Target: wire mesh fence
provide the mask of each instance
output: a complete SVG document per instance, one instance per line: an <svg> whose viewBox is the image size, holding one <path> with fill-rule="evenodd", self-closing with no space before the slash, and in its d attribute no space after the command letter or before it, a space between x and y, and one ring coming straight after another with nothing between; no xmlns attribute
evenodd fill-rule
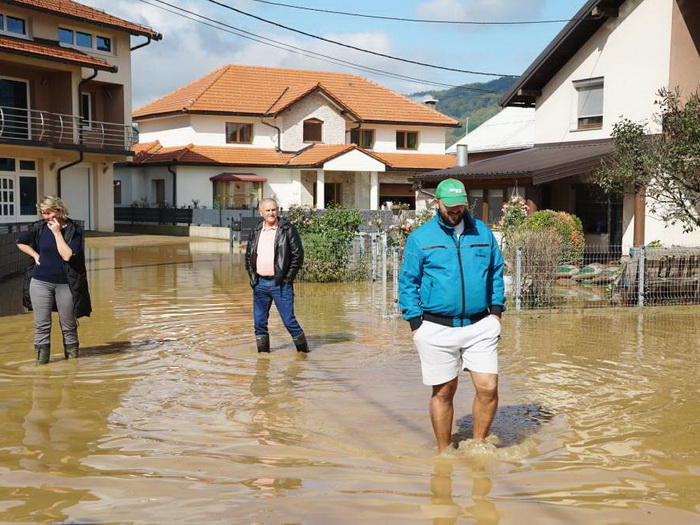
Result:
<svg viewBox="0 0 700 525"><path fill-rule="evenodd" d="M681 305L700 304L700 247L643 247L624 250L622 246L589 246L573 259L566 250L548 250L535 246L519 246L509 251L513 256L506 259L505 280L507 304L511 310L601 308L607 307ZM315 258L334 259L334 263L326 262L326 267L333 267L333 274L341 280L370 280L383 283L383 290L391 297L386 303L392 306L387 315L398 315L398 282L402 257L402 246L393 243L385 233L357 234L351 246L328 247L325 251L312 253L309 260L309 250L300 278L309 281L317 280L318 267L322 266ZM562 253L568 253L567 258L562 258Z"/></svg>

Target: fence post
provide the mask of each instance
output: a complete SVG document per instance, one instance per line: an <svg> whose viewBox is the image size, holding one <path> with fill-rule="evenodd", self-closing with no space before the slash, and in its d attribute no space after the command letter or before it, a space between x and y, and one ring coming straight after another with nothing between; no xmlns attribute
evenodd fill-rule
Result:
<svg viewBox="0 0 700 525"><path fill-rule="evenodd" d="M382 233L381 238L382 244L382 284L385 290L387 282L387 233Z"/></svg>
<svg viewBox="0 0 700 525"><path fill-rule="evenodd" d="M522 246L518 246L516 250L516 270L515 289L516 311L521 310L521 299L522 277Z"/></svg>
<svg viewBox="0 0 700 525"><path fill-rule="evenodd" d="M638 306L643 308L645 301L645 265L646 253L645 246L641 246L639 249L638 282Z"/></svg>
<svg viewBox="0 0 700 525"><path fill-rule="evenodd" d="M393 309L392 313L395 315L399 313L398 302L398 278L399 274L398 251L398 247L394 246L392 250L392 289Z"/></svg>

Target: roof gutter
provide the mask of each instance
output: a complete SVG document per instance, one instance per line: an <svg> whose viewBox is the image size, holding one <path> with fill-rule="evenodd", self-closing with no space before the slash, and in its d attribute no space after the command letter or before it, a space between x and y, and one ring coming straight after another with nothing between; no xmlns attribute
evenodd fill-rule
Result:
<svg viewBox="0 0 700 525"><path fill-rule="evenodd" d="M275 146L275 150L280 153L295 154L299 153L296 151L289 151L281 149L281 130L278 126L265 122L264 118L269 116L275 118L276 118L276 115L271 115L269 112L279 101L290 88L291 87L287 86L278 97L261 116L260 119L261 123L276 130L277 132L277 145Z"/></svg>
<svg viewBox="0 0 700 525"><path fill-rule="evenodd" d="M145 35L147 39L147 41L135 46L130 48L130 51L134 51L150 44L153 38L149 35ZM158 40L160 39L155 39Z"/></svg>

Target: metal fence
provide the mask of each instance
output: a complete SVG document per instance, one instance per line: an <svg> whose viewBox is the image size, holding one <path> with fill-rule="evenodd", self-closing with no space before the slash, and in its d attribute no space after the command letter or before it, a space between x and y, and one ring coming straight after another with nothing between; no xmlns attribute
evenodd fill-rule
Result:
<svg viewBox="0 0 700 525"><path fill-rule="evenodd" d="M18 250L16 242L21 233L28 231L32 223L22 223L0 224L0 281L6 278L22 273L29 263L30 259L28 256Z"/></svg>
<svg viewBox="0 0 700 525"><path fill-rule="evenodd" d="M512 310L602 308L609 307L680 305L700 304L700 247L644 247L623 250L621 246L602 247L588 246L576 265L520 247L515 248L515 260L507 261L504 275L507 305ZM366 268L364 278L383 283L383 290L390 295L391 315L398 315L398 282L402 257L402 247L392 244L386 234L358 234L354 244L353 265L362 260Z"/></svg>

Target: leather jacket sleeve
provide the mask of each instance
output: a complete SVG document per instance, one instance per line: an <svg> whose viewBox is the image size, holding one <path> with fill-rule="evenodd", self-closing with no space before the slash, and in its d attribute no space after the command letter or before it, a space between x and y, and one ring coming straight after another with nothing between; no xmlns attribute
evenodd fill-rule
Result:
<svg viewBox="0 0 700 525"><path fill-rule="evenodd" d="M292 224L288 233L288 247L291 256L288 270L285 277L285 281L292 283L303 264L304 256L304 252L302 242L299 234L296 228Z"/></svg>

